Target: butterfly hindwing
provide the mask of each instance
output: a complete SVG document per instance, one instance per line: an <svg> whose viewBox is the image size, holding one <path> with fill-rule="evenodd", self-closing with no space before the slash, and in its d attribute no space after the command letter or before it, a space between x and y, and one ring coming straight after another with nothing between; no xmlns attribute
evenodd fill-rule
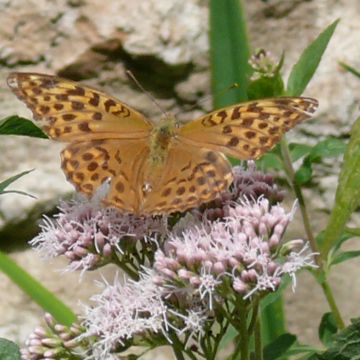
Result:
<svg viewBox="0 0 360 360"><path fill-rule="evenodd" d="M209 202L217 197L229 187L232 181L232 177L231 166L223 154L194 146L190 146L176 141L169 150L168 156L165 164L162 170L162 175L158 182L150 185L153 185L152 191L144 195L144 203L140 211L146 213L169 213L177 211L181 211L198 206L203 203Z"/></svg>
<svg viewBox="0 0 360 360"><path fill-rule="evenodd" d="M149 149L146 141L138 139L130 140L107 139L105 140L99 140L73 143L68 145L62 152L62 167L68 180L75 186L76 190L87 195L92 196L96 191L104 182L108 181L110 186L104 200L107 205L113 206L125 212L138 212L142 199L143 168L149 152Z"/></svg>

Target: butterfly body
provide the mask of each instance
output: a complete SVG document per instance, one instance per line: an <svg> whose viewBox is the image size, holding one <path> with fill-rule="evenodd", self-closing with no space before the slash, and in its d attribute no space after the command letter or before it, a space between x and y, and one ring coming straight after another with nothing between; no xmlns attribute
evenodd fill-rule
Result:
<svg viewBox="0 0 360 360"><path fill-rule="evenodd" d="M232 181L231 167L225 155L230 155L242 160L256 159L273 147L289 129L310 117L317 107L317 100L303 97L286 97L253 101L221 109L179 126L174 116L168 115L155 123L119 100L101 91L65 79L43 74L14 72L8 76L8 86L31 110L35 119L51 139L69 143L61 153L62 167L67 178L78 191L90 196L106 181L110 181L110 188L103 201L106 205L115 207L124 212L140 214L160 214L186 210L212 200L229 187Z"/></svg>

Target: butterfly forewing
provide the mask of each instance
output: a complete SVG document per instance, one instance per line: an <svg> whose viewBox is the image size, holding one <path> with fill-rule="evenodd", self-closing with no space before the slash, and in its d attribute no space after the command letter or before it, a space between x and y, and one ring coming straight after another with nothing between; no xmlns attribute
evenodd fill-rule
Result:
<svg viewBox="0 0 360 360"><path fill-rule="evenodd" d="M7 81L9 86L19 99L25 102L44 131L53 139L64 141L84 140L89 139L124 138L139 138L148 136L152 128L151 122L138 112L114 98L102 92L80 84L54 76L32 73L11 73Z"/></svg>
<svg viewBox="0 0 360 360"><path fill-rule="evenodd" d="M310 118L312 113L316 110L318 104L315 99L302 97L284 97L279 98L259 100L236 105L215 111L199 118L183 126L178 132L178 136L185 144L197 144L197 146L212 149L243 160L256 159L271 149L274 145L280 141L284 133L299 123Z"/></svg>

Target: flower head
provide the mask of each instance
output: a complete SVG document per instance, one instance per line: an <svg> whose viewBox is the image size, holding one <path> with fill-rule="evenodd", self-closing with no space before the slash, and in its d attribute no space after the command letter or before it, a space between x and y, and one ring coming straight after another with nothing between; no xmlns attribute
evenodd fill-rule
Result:
<svg viewBox="0 0 360 360"><path fill-rule="evenodd" d="M193 214L199 219L205 218L212 221L226 217L229 215L229 211L233 203L239 203L246 199L258 200L261 197L265 197L273 204L283 201L285 191L279 190L272 175L256 170L255 163L252 161L247 161L247 169L241 166L234 166L232 170L233 174L233 182L228 190L221 193L218 198L211 202L203 205L198 209L193 210Z"/></svg>
<svg viewBox="0 0 360 360"><path fill-rule="evenodd" d="M273 56L270 52L263 49L257 49L254 54L250 57L249 63L252 68L255 72L253 79L254 80L259 77L261 76L270 77L274 76L275 70L276 72L277 65L276 61Z"/></svg>
<svg viewBox="0 0 360 360"><path fill-rule="evenodd" d="M122 285L116 277L113 285L106 283L102 293L94 296L90 299L96 304L90 307L86 307L83 324L86 329L85 333L80 338L85 338L96 336L97 339L93 346L97 353L102 355L97 358L106 359L113 349L118 348L125 345L127 341L136 335L140 334L144 336L148 333L166 332L167 325L166 314L167 309L162 298L162 289L157 286L152 280L152 272L142 273L142 277L138 282L127 281Z"/></svg>
<svg viewBox="0 0 360 360"><path fill-rule="evenodd" d="M69 259L70 263L67 270L91 270L110 261L114 253L122 253L125 240L136 240L143 239L147 236L166 233L166 225L162 218L140 216L120 213L116 208L104 208L96 198L92 200L81 200L69 202L62 202L59 207L60 212L52 220L45 216L41 233L30 242L43 256L50 257L64 255Z"/></svg>
<svg viewBox="0 0 360 360"><path fill-rule="evenodd" d="M297 270L305 266L313 265L313 254L305 255L303 250L299 252L294 251L282 254L281 249L284 245L283 236L288 225L292 219L294 210L287 212L279 205L271 205L267 199L261 197L256 200L244 200L229 207L227 217L212 222L205 219L201 225L194 225L180 234L172 234L163 250L159 249L156 253L154 267L158 274L160 284L168 289L169 293L182 293L198 297L212 310L214 300L220 298L220 290L229 283L233 290L246 299L257 293L263 293L275 291L280 284L282 276L287 273L293 276Z"/></svg>

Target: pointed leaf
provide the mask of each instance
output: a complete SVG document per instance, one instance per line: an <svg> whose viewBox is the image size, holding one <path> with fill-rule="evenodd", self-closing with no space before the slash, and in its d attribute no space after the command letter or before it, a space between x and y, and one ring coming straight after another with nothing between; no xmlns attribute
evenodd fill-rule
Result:
<svg viewBox="0 0 360 360"><path fill-rule="evenodd" d="M246 15L244 11L242 1L236 0L228 0L224 1L210 0L210 52L212 83L214 102L214 107L217 108L243 101L247 99L247 84L250 67L248 63L250 48L247 36L246 21ZM241 85L238 88L220 96L221 92L235 82Z"/></svg>
<svg viewBox="0 0 360 360"><path fill-rule="evenodd" d="M325 346L329 347L332 342L332 338L333 336L338 330L335 319L332 313L328 312L323 315L319 328L319 337L321 341Z"/></svg>
<svg viewBox="0 0 360 360"><path fill-rule="evenodd" d="M341 172L339 176L338 186L336 191L335 204L332 210L328 225L325 230L323 247L324 257L325 257L333 246L335 246L342 233L352 213L360 203L360 117L354 124L351 131L351 137L346 149L344 156Z"/></svg>
<svg viewBox="0 0 360 360"><path fill-rule="evenodd" d="M12 193L21 195L28 196L34 199L37 199L37 197L31 194L27 193L23 191L11 190L7 191L2 191L0 194L12 194Z"/></svg>
<svg viewBox="0 0 360 360"><path fill-rule="evenodd" d="M343 262L360 256L360 252L359 250L356 250L352 251L347 251L338 253L337 255L332 258L330 266L331 265L335 265Z"/></svg>
<svg viewBox="0 0 360 360"><path fill-rule="evenodd" d="M299 60L293 67L290 74L288 81L287 87L287 91L288 95L293 96L300 96L303 92L313 76L319 64L323 54L326 49L329 42L334 32L339 20L336 20L321 33L303 52Z"/></svg>
<svg viewBox="0 0 360 360"><path fill-rule="evenodd" d="M305 156L309 154L312 148L311 146L305 144L291 143L290 142L289 147L290 153L292 162L294 162Z"/></svg>
<svg viewBox="0 0 360 360"><path fill-rule="evenodd" d="M0 194L4 192L4 191L10 184L14 182L18 179L27 174L33 171L35 169L30 169L32 170L25 171L16 175L13 176L7 179L0 183Z"/></svg>
<svg viewBox="0 0 360 360"><path fill-rule="evenodd" d="M284 355L289 348L296 342L296 336L295 336L291 334L288 333L281 335L268 345L264 347L264 360L274 360L278 359L283 355Z"/></svg>
<svg viewBox="0 0 360 360"><path fill-rule="evenodd" d="M327 158L336 157L343 154L346 148L346 145L343 140L332 137L329 137L315 145L311 150L309 155L312 162L316 159L323 158Z"/></svg>
<svg viewBox="0 0 360 360"><path fill-rule="evenodd" d="M357 77L360 78L360 71L354 68L349 65L342 62L339 62L340 66Z"/></svg>
<svg viewBox="0 0 360 360"><path fill-rule="evenodd" d="M20 135L32 137L43 138L48 138L48 136L38 127L31 121L27 119L15 115L6 118L0 121L0 135Z"/></svg>

